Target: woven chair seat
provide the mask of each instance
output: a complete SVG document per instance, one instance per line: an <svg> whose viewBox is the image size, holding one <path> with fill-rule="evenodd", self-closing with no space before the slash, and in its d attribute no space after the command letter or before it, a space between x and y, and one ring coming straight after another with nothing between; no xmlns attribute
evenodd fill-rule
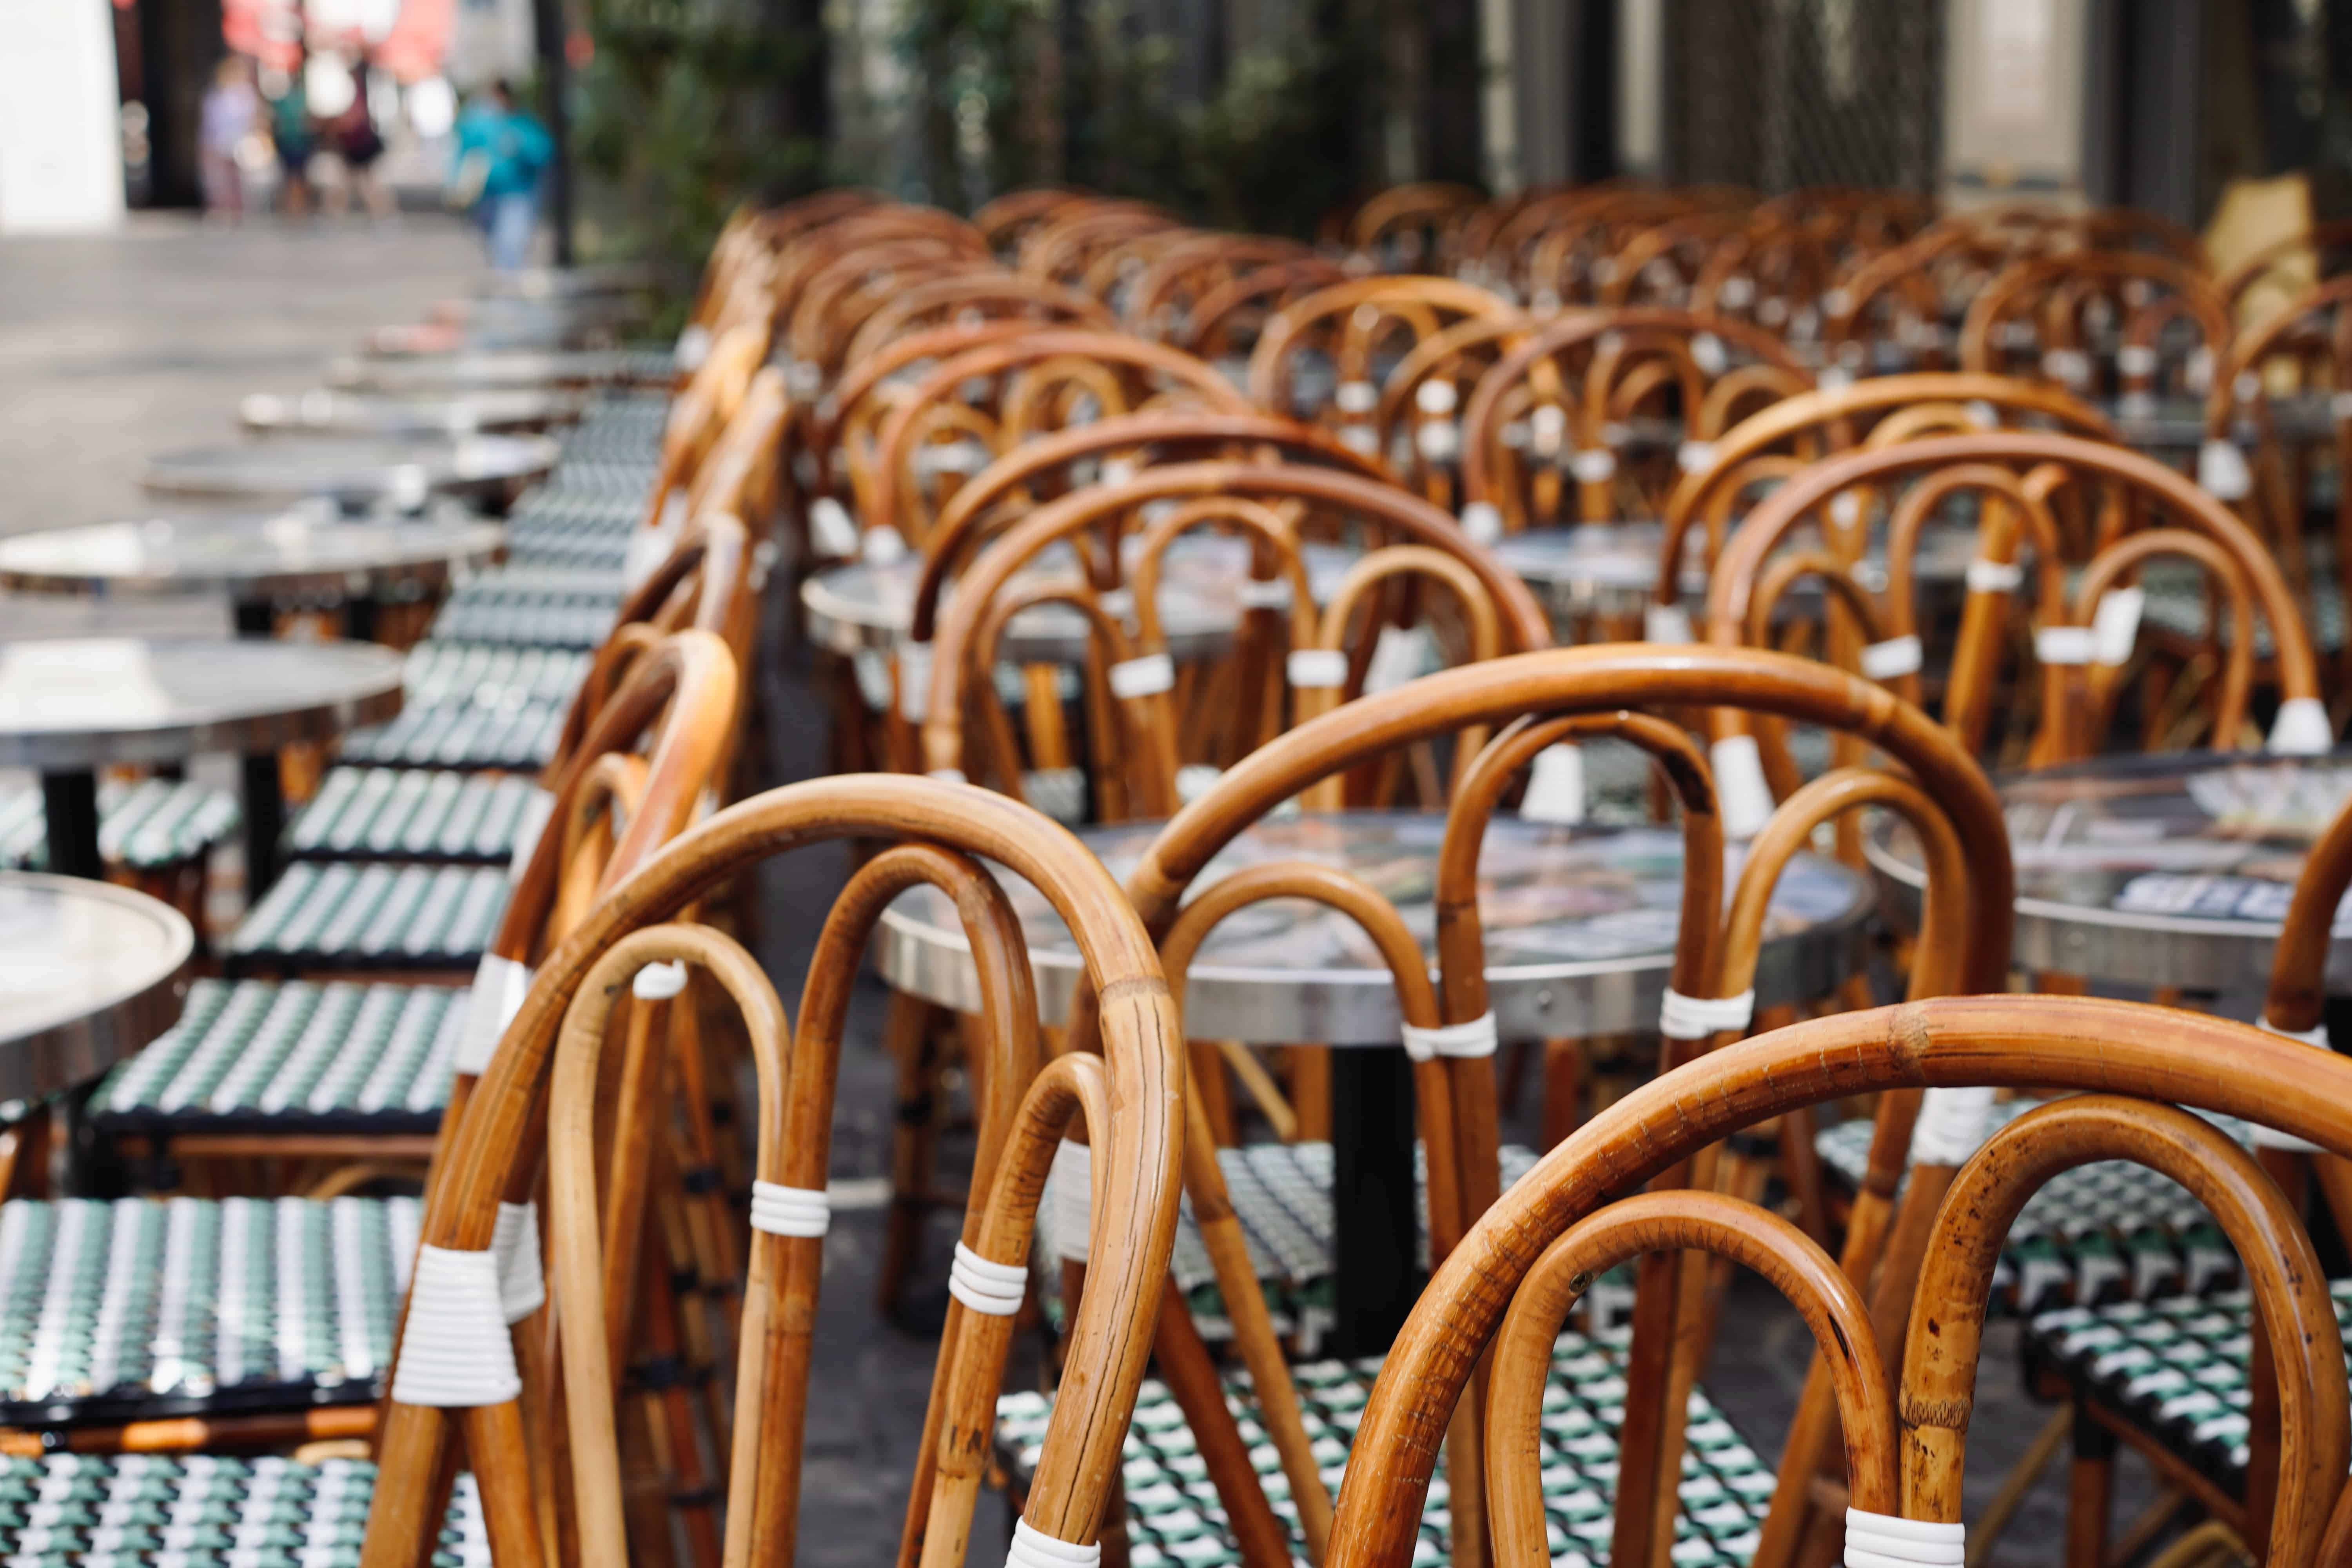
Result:
<svg viewBox="0 0 2352 1568"><path fill-rule="evenodd" d="M2209 1297L2174 1296L2161 1300L2063 1308L2036 1315L2026 1323L2025 1352L2029 1361L2060 1371L2081 1396L2116 1411L2231 1495L2243 1497L2248 1458L2249 1350L2253 1326L2250 1295L2242 1289ZM2328 1288L2340 1331L2352 1319L2352 1279L2330 1281Z"/></svg>
<svg viewBox="0 0 2352 1568"><path fill-rule="evenodd" d="M43 1426L371 1400L386 1367L422 1214L415 1198L173 1198L13 1200L0 1205L0 1423Z"/></svg>
<svg viewBox="0 0 2352 1568"><path fill-rule="evenodd" d="M1226 1186L1256 1274L1279 1329L1310 1356L1332 1325L1332 1287L1335 1269L1334 1151L1328 1142L1254 1143L1217 1151ZM1187 1196L1181 1205L1170 1270L1203 1338L1216 1342L1231 1339L1231 1324ZM1039 1256L1059 1256L1059 1205L1052 1183L1040 1207L1036 1233ZM1507 1188L1531 1169L1538 1156L1524 1146L1507 1145L1501 1150L1500 1178ZM1427 1268L1425 1163L1416 1148L1416 1257Z"/></svg>
<svg viewBox="0 0 2352 1568"><path fill-rule="evenodd" d="M623 595L617 571L525 567L486 574L455 588L437 612L427 635L436 641L594 648L613 629Z"/></svg>
<svg viewBox="0 0 2352 1568"><path fill-rule="evenodd" d="M494 935L511 887L505 868L394 862L294 862L247 916L226 943L226 959L233 973L294 973L305 969L469 968L475 964Z"/></svg>
<svg viewBox="0 0 2352 1568"><path fill-rule="evenodd" d="M318 793L290 826L286 841L287 853L299 858L431 859L509 865L516 858L519 845L532 842L551 805L551 796L529 776L424 770L338 767L329 772Z"/></svg>
<svg viewBox="0 0 2352 1568"><path fill-rule="evenodd" d="M523 647L472 643L426 641L411 651L405 668L404 707L396 719L353 732L343 740L341 755L344 762L409 767L538 769L551 757L572 695L586 676L591 656L583 650Z"/></svg>
<svg viewBox="0 0 2352 1568"><path fill-rule="evenodd" d="M430 1133L437 1129L447 1099L467 1010L464 988L399 983L229 981L207 978L194 982L179 1023L110 1071L89 1101L89 1115L100 1131L158 1135L206 1132Z"/></svg>
<svg viewBox="0 0 2352 1568"><path fill-rule="evenodd" d="M2142 585L2146 594L2143 614L2146 624L2179 637L2201 640L2208 636L2208 596L2201 574L2168 569L2168 563L2157 563L2145 574ZM2346 616L2341 587L2330 573L2315 574L2301 604L2315 651L2336 653L2345 647ZM2255 629L2255 658L2269 658L2275 646L2267 621L2257 618ZM2226 621L2221 634L2224 647L2231 641Z"/></svg>
<svg viewBox="0 0 2352 1568"><path fill-rule="evenodd" d="M1628 1331L1620 1329L1593 1337L1570 1331L1559 1336L1543 1401L1541 1469L1550 1554L1556 1568L1589 1568L1606 1561L1611 1539ZM1124 1449L1123 1479L1133 1568L1225 1568L1241 1558L1192 1434L1164 1384L1145 1382ZM1689 1400L1686 1457L1671 1561L1679 1568L1739 1568L1749 1560L1775 1484L1774 1471L1698 1391ZM1308 1363L1294 1369L1307 1429L1327 1485L1337 1492L1353 1436L1381 1365L1378 1359ZM1244 1375L1227 1378L1226 1394L1273 1509L1290 1530L1294 1559L1307 1560L1296 1508ZM1049 1395L1024 1392L1001 1396L994 1440L1019 1494L1034 1472L1053 1405ZM1425 1568L1447 1562L1450 1540L1449 1488L1442 1472L1431 1480L1412 1562Z"/></svg>
<svg viewBox="0 0 2352 1568"><path fill-rule="evenodd" d="M108 781L99 786L99 850L106 863L146 870L184 864L200 858L233 835L242 824L241 806L234 793L182 780L152 778L135 782ZM44 802L38 788L0 790L0 869L41 869L47 862Z"/></svg>
<svg viewBox="0 0 2352 1568"><path fill-rule="evenodd" d="M2236 1256L2203 1205L2170 1178L2134 1163L2107 1160L2063 1172L2031 1197L2011 1229L1993 1281L1993 1308L2001 1314L2036 1314L2071 1304L2139 1300L2183 1292L2196 1299L2236 1287L2240 1277ZM1816 1149L1825 1169L1853 1187L1864 1171L1872 1125L1855 1119L1817 1134ZM2208 1118L2242 1143L2251 1138L2247 1124L2214 1115ZM1993 1108L1999 1124L2034 1107L2035 1102L2017 1100Z"/></svg>
<svg viewBox="0 0 2352 1568"><path fill-rule="evenodd" d="M357 1563L377 1471L373 1462L341 1458L311 1464L282 1458L53 1455L0 1458L0 1536L11 1542L11 1564L69 1563L89 1568L340 1568ZM435 1568L490 1568L488 1542L474 1478L461 1472L433 1559Z"/></svg>

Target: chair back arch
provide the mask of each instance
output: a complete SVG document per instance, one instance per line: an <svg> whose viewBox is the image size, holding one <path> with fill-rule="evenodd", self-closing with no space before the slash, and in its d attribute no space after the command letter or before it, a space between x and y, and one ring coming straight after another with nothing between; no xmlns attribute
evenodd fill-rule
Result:
<svg viewBox="0 0 2352 1568"><path fill-rule="evenodd" d="M1194 300L1181 331L1171 338L1173 344L1212 361L1239 360L1245 371L1247 358L1273 316L1287 306L1349 279L1346 268L1331 258L1309 255L1239 268L1232 278L1207 289Z"/></svg>
<svg viewBox="0 0 2352 1568"><path fill-rule="evenodd" d="M1113 370L1124 383L1139 388L1150 384L1171 384L1212 410L1247 413L1251 405L1207 363L1178 351L1122 334L1056 329L1025 333L976 348L939 363L894 406L878 437L875 490L867 528L891 526L910 541L919 542L929 533L903 479L924 411L951 399L968 381L1010 377L1041 363L1065 358L1094 361Z"/></svg>
<svg viewBox="0 0 2352 1568"><path fill-rule="evenodd" d="M1093 1260L1048 1437L1020 1529L1071 1552L1091 1542L1102 1522L1128 1420L1153 1341L1152 1325L1176 1225L1183 1068L1173 1009L1150 940L1098 862L1062 829L1001 795L903 775L843 775L773 789L706 820L618 882L540 967L458 1131L446 1180L428 1198L423 1231L428 1249L486 1256L499 1202L527 1162L528 1132L544 1102L558 1026L598 963L634 932L660 923L764 858L807 844L852 837L905 840L1003 864L1037 888L1066 922L1080 950L1101 1048L1099 1065L1047 1068L1025 1092L1018 1131L991 1187L974 1254L1003 1275L1017 1270L1055 1135L1074 1108L1085 1108L1096 1157ZM363 1559L373 1568L412 1563L437 1529L438 1455L460 1410L496 1555L503 1562L538 1563L540 1529L526 1436L511 1378L483 1377L480 1388L439 1405L415 1403L396 1366ZM966 1478L934 1471L930 1490L964 1516L929 1522L920 1560L933 1567L961 1555L969 1510L955 1499ZM958 1385L986 1391L978 1420L987 1422L1011 1319L995 1320L995 1364ZM808 1020L837 1033L840 1013L805 1005L795 1059L818 1054ZM877 918L895 888L868 899L859 914ZM838 985L845 963L823 966L812 979ZM482 1346L495 1356L504 1326L488 1325Z"/></svg>
<svg viewBox="0 0 2352 1568"><path fill-rule="evenodd" d="M1170 243L1149 260L1130 282L1121 313L1129 329L1173 345L1187 331L1195 307L1213 291L1229 284L1256 267L1304 260L1312 253L1300 242L1278 237L1221 232L1198 232Z"/></svg>
<svg viewBox="0 0 2352 1568"><path fill-rule="evenodd" d="M1509 644L1518 647L1549 646L1549 621L1525 584L1464 536L1449 516L1392 486L1330 469L1297 465L1201 462L1147 468L1122 484L1097 486L1063 497L1023 519L978 556L961 577L942 619L939 606L946 578L946 562L927 556L909 626L912 644L929 648L931 665L956 667L975 629L981 606L995 596L1011 576L1048 546L1157 500L1225 495L1275 501L1295 501L1359 516L1392 537L1433 546L1461 559L1478 578L1500 613ZM951 689L932 681L924 710L923 750L926 769L960 767L961 720Z"/></svg>
<svg viewBox="0 0 2352 1568"><path fill-rule="evenodd" d="M2095 304L2108 314L2123 340L2112 386L2116 395L2148 392L2154 383L2154 366L2132 353L2137 349L2154 361L2158 322L2177 315L2188 321L2209 364L2226 352L2233 334L2226 306L2209 276L2166 256L2136 252L2085 252L2025 257L2009 266L1972 300L1961 327L1958 349L1962 370L1983 374L2015 374L2002 335L2014 329L2039 353L2032 372L2088 397L2100 379L2086 317Z"/></svg>
<svg viewBox="0 0 2352 1568"><path fill-rule="evenodd" d="M2352 1067L2240 1024L2138 1004L2061 996L1950 996L1810 1020L1727 1047L1629 1094L1578 1131L1501 1199L1436 1272L1384 1366L1358 1430L1355 1451L1370 1458L1346 1475L1327 1561L1333 1568L1402 1568L1439 1444L1476 1363L1539 1252L1604 1200L1707 1142L1789 1110L1855 1090L1995 1085L2126 1092L2263 1122L2341 1152L2352 1149ZM1901 1516L1945 1525L1956 1551L1957 1477L1946 1468L1958 1436L1937 1416L1921 1438L1939 1451L1906 1456ZM2128 1131L2085 1128L2066 1163L2104 1156L2141 1157L2147 1145ZM1944 1369L1916 1336L1931 1314L1923 1291L1910 1319L1923 1362L1901 1371L1906 1399L1925 1398ZM2298 1458L2313 1489L2340 1486L2340 1475L2317 1479L2332 1450L2332 1431ZM2210 1146L2199 1179L2216 1191L2223 1152ZM2198 1135L2153 1107L2145 1110L2183 1144ZM2323 1516L2330 1498L2323 1489L2315 1502ZM1964 1417L1966 1395L1946 1409Z"/></svg>
<svg viewBox="0 0 2352 1568"><path fill-rule="evenodd" d="M976 319L1008 318L1048 321L1075 328L1110 331L1118 325L1111 313L1099 300L1072 289L1003 272L977 271L931 278L897 294L856 327L842 353L843 366L854 365L897 339L927 327L952 323L970 326Z"/></svg>
<svg viewBox="0 0 2352 1568"><path fill-rule="evenodd" d="M1372 355L1380 341L1402 330L1411 346L1437 332L1454 321L1470 317L1517 317L1517 308L1484 289L1450 279L1425 277L1375 277L1337 283L1282 307L1269 318L1251 353L1246 383L1249 398L1260 407L1285 414L1296 411L1291 363L1297 353L1317 342L1327 342L1336 378L1334 398L1341 412L1361 421L1378 403Z"/></svg>

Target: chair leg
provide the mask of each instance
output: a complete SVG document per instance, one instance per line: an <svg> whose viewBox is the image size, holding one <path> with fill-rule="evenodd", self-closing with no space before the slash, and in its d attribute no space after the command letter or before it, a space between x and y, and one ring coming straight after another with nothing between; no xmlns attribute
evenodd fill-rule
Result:
<svg viewBox="0 0 2352 1568"><path fill-rule="evenodd" d="M936 1137L937 1026L944 1011L907 994L893 994L886 1020L883 1043L897 1065L897 1096L892 1139L892 1194L877 1282L877 1307L887 1316L898 1312L919 1251L923 1224L929 1209Z"/></svg>
<svg viewBox="0 0 2352 1568"><path fill-rule="evenodd" d="M1581 1040L1563 1037L1544 1040L1543 1048L1541 1142L1547 1152L1573 1133L1580 1123L1587 1059Z"/></svg>
<svg viewBox="0 0 2352 1568"><path fill-rule="evenodd" d="M2073 1428L2073 1457L2069 1484L2069 1503L2064 1561L2067 1568L2105 1568L2116 1439L2114 1434L2077 1404Z"/></svg>

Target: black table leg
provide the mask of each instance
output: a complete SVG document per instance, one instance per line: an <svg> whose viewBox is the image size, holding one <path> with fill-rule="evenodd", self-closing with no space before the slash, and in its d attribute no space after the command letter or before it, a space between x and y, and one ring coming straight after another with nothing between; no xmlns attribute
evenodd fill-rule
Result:
<svg viewBox="0 0 2352 1568"><path fill-rule="evenodd" d="M92 879L103 876L99 843L99 819L96 773L86 771L42 775L47 851L47 869L56 874Z"/></svg>
<svg viewBox="0 0 2352 1568"><path fill-rule="evenodd" d="M1335 1173L1335 1327L1329 1353L1349 1358L1386 1353L1418 1297L1421 1282L1416 1247L1415 1118L1410 1060L1398 1048L1340 1048L1334 1050L1331 1077Z"/></svg>
<svg viewBox="0 0 2352 1568"><path fill-rule="evenodd" d="M371 593L352 595L344 601L342 635L348 641L375 641L379 624L380 601Z"/></svg>
<svg viewBox="0 0 2352 1568"><path fill-rule="evenodd" d="M235 629L238 637L268 638L274 635L274 605L268 600L240 600L235 602L233 610Z"/></svg>
<svg viewBox="0 0 2352 1568"><path fill-rule="evenodd" d="M285 824L285 808L278 759L274 753L245 755L242 762L247 897L257 900L276 879L278 850Z"/></svg>

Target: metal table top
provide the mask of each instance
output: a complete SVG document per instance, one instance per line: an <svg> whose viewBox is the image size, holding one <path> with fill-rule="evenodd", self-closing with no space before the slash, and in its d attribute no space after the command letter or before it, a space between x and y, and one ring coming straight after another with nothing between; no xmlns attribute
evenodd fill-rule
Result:
<svg viewBox="0 0 2352 1568"><path fill-rule="evenodd" d="M575 386L612 381L627 374L632 358L619 350L524 350L469 351L434 356L341 356L330 362L327 381L337 387L396 392L415 392L500 387Z"/></svg>
<svg viewBox="0 0 2352 1568"><path fill-rule="evenodd" d="M554 388L522 386L444 393L393 394L340 391L319 386L292 396L254 393L239 402L239 419L244 427L259 435L299 434L390 437L463 437L483 432L539 429L575 418L583 406L580 395Z"/></svg>
<svg viewBox="0 0 2352 1568"><path fill-rule="evenodd" d="M1224 647L1239 620L1238 589L1249 574L1249 548L1245 541L1229 536L1196 535L1175 540L1166 554L1157 605L1169 652L1180 659L1210 656ZM841 654L895 649L907 637L921 571L920 557L912 555L887 566L856 562L818 574L803 584L802 597L811 635L822 645ZM1066 605L1043 605L1022 613L1008 626L1002 655L1015 662L1079 663L1085 657L1088 635L1082 614ZM1309 544L1303 551L1311 591L1319 602L1328 597L1355 554L1338 546ZM1014 582L1023 583L1076 576L1076 557L1064 546L1045 551Z"/></svg>
<svg viewBox="0 0 2352 1568"><path fill-rule="evenodd" d="M349 729L392 718L402 707L404 658L391 649L364 643L125 637L29 640L0 644L0 764L58 773L87 770L112 763L163 763L208 752L259 753L299 741L327 740Z"/></svg>
<svg viewBox="0 0 2352 1568"><path fill-rule="evenodd" d="M378 591L404 584L439 585L456 570L488 563L504 544L503 526L462 513L408 520L362 521L340 519L322 510L299 508L274 514L157 518L38 531L0 539L0 587L33 592L95 594L221 592L249 599L279 595L342 595Z"/></svg>
<svg viewBox="0 0 2352 1568"><path fill-rule="evenodd" d="M2206 437L2206 408L2202 400L2173 397L2114 398L2098 405L2115 426L2117 440L2127 446L2168 451L2195 451ZM2273 428L2281 439L2296 445L2328 440L2335 427L2331 396L2325 394L2300 394L2268 399L2268 413ZM2253 421L2242 414L2233 421L2231 436L2242 445L2252 445L2257 435Z"/></svg>
<svg viewBox="0 0 2352 1568"><path fill-rule="evenodd" d="M1656 588L1664 525L1654 521L1578 524L1532 529L1507 535L1492 548L1502 564L1526 582L1559 613L1638 611ZM1974 527L1937 524L1922 530L1916 565L1918 582L1931 585L1959 584L1977 548ZM1701 530L1688 531L1680 587L1686 597L1704 598L1708 584ZM1860 574L1866 587L1881 592L1885 587L1884 552L1874 546L1863 561Z"/></svg>
<svg viewBox="0 0 2352 1568"><path fill-rule="evenodd" d="M554 440L541 437L476 435L452 438L396 439L356 437L294 437L259 443L197 447L162 453L148 459L141 479L146 489L163 493L225 498L332 497L347 502L383 500L416 506L433 493L464 493L495 489L542 476L553 467L560 451Z"/></svg>
<svg viewBox="0 0 2352 1568"><path fill-rule="evenodd" d="M2018 871L2015 958L2023 966L2119 984L2257 994L2266 986L2273 951L2305 853L2352 791L2352 754L2311 757L2192 752L2115 756L1998 779ZM1866 854L1903 914L1915 920L1924 875L1909 829L1882 816L1865 840ZM2352 922L2339 912L2326 971L2330 991L2352 995Z"/></svg>
<svg viewBox="0 0 2352 1568"><path fill-rule="evenodd" d="M1590 828L1533 823L1503 814L1493 820L1482 848L1481 871L1491 1003L1506 1040L1654 1031L1674 947L1681 891L1682 837L1675 827ZM1391 981L1359 927L1319 905L1283 900L1253 906L1222 922L1192 966L1185 1013L1189 1035L1262 1044L1397 1045L1401 1038ZM1409 811L1304 815L1260 822L1232 843L1195 885L1250 865L1297 858L1348 870L1395 903L1434 963L1433 875L1444 825L1442 815ZM1775 896L1757 979L1759 1005L1824 995L1853 970L1875 897L1867 877L1833 861L1806 855L1792 862ZM979 1001L968 948L947 899L929 887L909 890L887 911L876 936L877 964L892 985L939 1004L971 1011ZM1064 1018L1078 972L1078 954L1059 919L1025 881L999 870L1024 923L1045 1017ZM1086 829L1079 836L1118 878L1128 875L1163 825L1146 821Z"/></svg>
<svg viewBox="0 0 2352 1568"><path fill-rule="evenodd" d="M563 268L535 268L488 274L476 289L480 297L527 300L566 299L595 294L636 292L651 289L657 280L652 267L633 263L613 263Z"/></svg>
<svg viewBox="0 0 2352 1568"><path fill-rule="evenodd" d="M35 873L0 873L0 1101L30 1101L84 1083L156 1038L176 1020L195 936L186 918L154 898L100 881Z"/></svg>

